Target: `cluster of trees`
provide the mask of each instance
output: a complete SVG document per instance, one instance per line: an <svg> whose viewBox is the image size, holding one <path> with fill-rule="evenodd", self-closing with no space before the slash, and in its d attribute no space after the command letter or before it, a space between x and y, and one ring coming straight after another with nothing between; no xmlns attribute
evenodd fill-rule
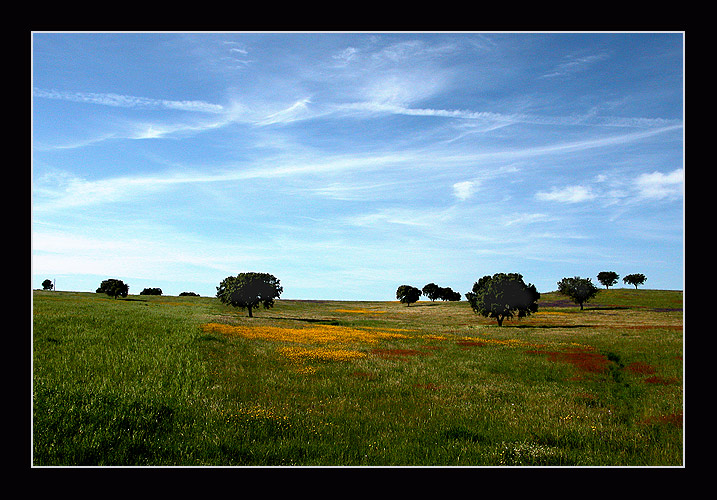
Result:
<svg viewBox="0 0 717 500"><path fill-rule="evenodd" d="M521 274L515 273L497 273L492 276L486 275L473 284L472 291L465 294L466 298L474 312L483 316L494 318L501 327L503 320L515 317L521 318L537 312L540 294L534 285L525 283ZM584 303L595 297L600 289L593 284L590 278L577 277L563 278L558 283L558 292L570 298L583 309ZM425 286L422 291L409 285L402 285L397 288L396 297L403 303L410 304L418 301L422 293L432 300L439 297L441 288L432 283ZM619 275L613 271L606 271L598 273L598 280L607 288L617 283ZM623 282L637 287L646 281L645 275L636 273L625 276ZM459 295L454 300L461 300Z"/></svg>
<svg viewBox="0 0 717 500"><path fill-rule="evenodd" d="M604 285L607 289L618 282L619 275L613 271L605 271L598 273L597 277L599 282ZM626 275L622 280L626 284L634 285L637 290L637 285L642 285L647 279L644 274L638 273Z"/></svg>
<svg viewBox="0 0 717 500"><path fill-rule="evenodd" d="M100 286L96 289L96 293L104 293L116 299L118 297L127 297L129 290L129 285L118 279L108 279L101 282ZM139 295L162 295L162 291L161 288L144 288ZM200 296L193 292L181 292L179 296ZM45 287L45 283L50 281L46 279L42 286Z"/></svg>
<svg viewBox="0 0 717 500"><path fill-rule="evenodd" d="M461 293L453 291L450 287L441 287L433 283L429 283L422 288L422 293L432 301L439 299L443 301L460 301L461 297Z"/></svg>
<svg viewBox="0 0 717 500"><path fill-rule="evenodd" d="M407 306L418 301L422 294L432 301L439 299L445 301L459 301L461 297L461 293L453 291L450 287L440 287L434 283L430 283L425 285L421 290L410 285L403 285L399 286L396 292L396 298L402 303L408 304Z"/></svg>

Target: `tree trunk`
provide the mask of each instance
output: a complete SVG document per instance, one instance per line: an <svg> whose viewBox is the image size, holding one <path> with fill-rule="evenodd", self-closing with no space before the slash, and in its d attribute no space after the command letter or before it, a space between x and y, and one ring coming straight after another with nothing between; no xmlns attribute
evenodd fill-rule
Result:
<svg viewBox="0 0 717 500"><path fill-rule="evenodd" d="M252 312L252 308L253 310L252 306L248 306L248 315L250 318L253 317Z"/></svg>
<svg viewBox="0 0 717 500"><path fill-rule="evenodd" d="M502 316L498 316L497 318L498 326L501 327L503 322L504 317Z"/></svg>

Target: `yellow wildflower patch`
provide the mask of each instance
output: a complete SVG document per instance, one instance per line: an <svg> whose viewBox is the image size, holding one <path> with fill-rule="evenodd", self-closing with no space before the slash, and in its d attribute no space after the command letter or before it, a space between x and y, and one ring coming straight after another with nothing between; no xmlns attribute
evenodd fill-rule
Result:
<svg viewBox="0 0 717 500"><path fill-rule="evenodd" d="M278 353L297 365L299 373L312 373L316 370L305 363L336 361L349 361L365 357L366 353L347 347L362 344L375 344L381 340L399 338L408 338L405 334L394 331L355 328L335 325L319 325L301 328L297 328L270 326L251 326L208 323L201 326L204 332L219 333L232 336L285 343L300 344L300 346L285 346L277 348Z"/></svg>
<svg viewBox="0 0 717 500"><path fill-rule="evenodd" d="M296 347L281 347L277 351L287 358L293 361L348 361L360 358L366 357L366 353L354 350L344 349L338 349L323 347L312 348Z"/></svg>
<svg viewBox="0 0 717 500"><path fill-rule="evenodd" d="M336 344L375 343L381 340L395 338L406 338L407 336L396 331L364 329L333 325L319 325L302 328L279 327L273 326L254 326L232 325L216 323L209 323L201 326L203 331L221 333L227 335L234 335L246 338L305 344Z"/></svg>

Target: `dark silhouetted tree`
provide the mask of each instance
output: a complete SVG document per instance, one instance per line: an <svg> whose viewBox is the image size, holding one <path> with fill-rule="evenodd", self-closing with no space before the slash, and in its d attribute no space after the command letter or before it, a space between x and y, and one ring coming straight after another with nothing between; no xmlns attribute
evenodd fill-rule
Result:
<svg viewBox="0 0 717 500"><path fill-rule="evenodd" d="M572 277L574 278L563 278L558 284L558 292L571 298L575 303L580 305L580 309L583 310L583 303L588 301L597 295L599 289L591 282L590 278Z"/></svg>
<svg viewBox="0 0 717 500"><path fill-rule="evenodd" d="M627 284L634 285L636 289L640 285L644 284L646 280L645 274L636 273L638 274L632 274L628 275L623 278L623 282Z"/></svg>
<svg viewBox="0 0 717 500"><path fill-rule="evenodd" d="M429 283L422 288L422 293L432 301L434 301L439 298L440 294L440 287L434 283Z"/></svg>
<svg viewBox="0 0 717 500"><path fill-rule="evenodd" d="M409 285L402 285L397 288L396 297L402 303L406 303L409 307L410 304L418 301L422 293L419 289Z"/></svg>
<svg viewBox="0 0 717 500"><path fill-rule="evenodd" d="M44 290L52 290L53 288L53 283L51 280L47 279L42 282L43 291Z"/></svg>
<svg viewBox="0 0 717 500"><path fill-rule="evenodd" d="M533 284L525 284L522 275L515 273L497 273L492 276L485 276L473 285L472 291L465 294L466 298L475 312L485 317L495 318L501 327L505 318L509 319L515 317L521 318L537 312L540 295Z"/></svg>
<svg viewBox="0 0 717 500"><path fill-rule="evenodd" d="M610 285L611 286L617 283L619 276L618 274L612 271L605 271L598 273L597 277L598 281L608 289Z"/></svg>
<svg viewBox="0 0 717 500"><path fill-rule="evenodd" d="M278 279L270 274L249 272L225 278L217 289L217 296L222 303L233 306L247 309L249 317L253 317L252 311L262 305L266 309L274 306L274 299L278 299L283 291Z"/></svg>
<svg viewBox="0 0 717 500"><path fill-rule="evenodd" d="M459 292L455 292L449 287L440 287L439 290L438 298L443 301L460 301L461 295Z"/></svg>
<svg viewBox="0 0 717 500"><path fill-rule="evenodd" d="M116 299L119 296L123 297L127 297L129 289L129 285L125 284L122 280L116 279L108 279L103 281L102 280L100 287L96 291L96 293L104 293Z"/></svg>
<svg viewBox="0 0 717 500"><path fill-rule="evenodd" d="M162 295L162 291L161 288L144 288L140 293L140 295Z"/></svg>

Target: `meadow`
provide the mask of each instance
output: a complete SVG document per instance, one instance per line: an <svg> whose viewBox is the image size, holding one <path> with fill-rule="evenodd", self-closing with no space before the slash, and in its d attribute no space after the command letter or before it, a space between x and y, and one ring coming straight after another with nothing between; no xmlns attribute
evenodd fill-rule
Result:
<svg viewBox="0 0 717 500"><path fill-rule="evenodd" d="M32 466L683 466L683 295L681 291L613 289L603 290L581 310L556 292L541 295L538 314L498 326L495 321L476 315L465 301L415 303L278 300L272 310L259 309L251 319L243 310L221 305L216 298L129 295L125 300L95 293L34 291L32 345Z"/></svg>

